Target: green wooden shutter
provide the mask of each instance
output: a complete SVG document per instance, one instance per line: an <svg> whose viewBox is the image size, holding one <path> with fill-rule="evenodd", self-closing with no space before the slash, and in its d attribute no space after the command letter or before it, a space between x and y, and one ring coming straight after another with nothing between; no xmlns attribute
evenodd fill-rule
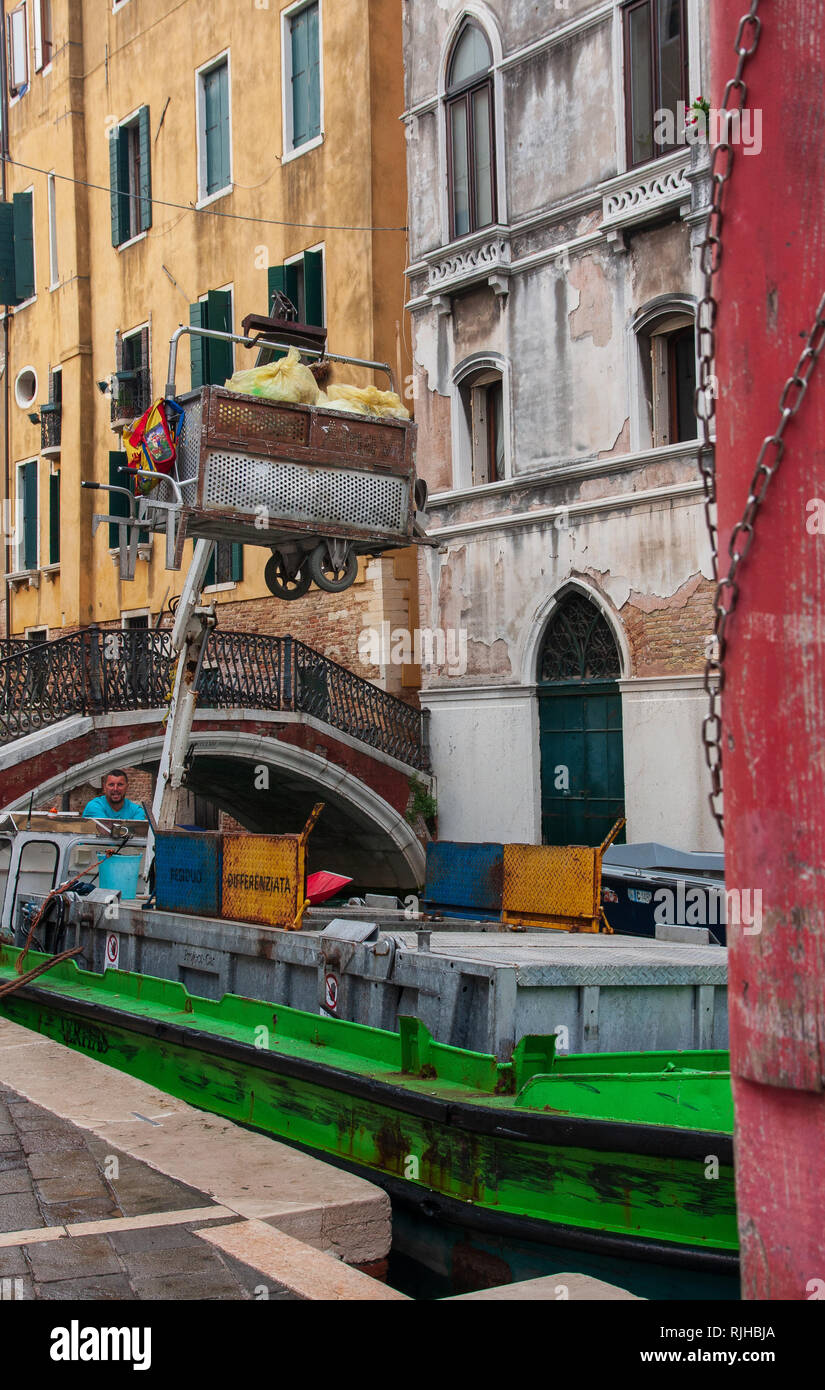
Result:
<svg viewBox="0 0 825 1390"><path fill-rule="evenodd" d="M282 264L268 267L268 312L271 311L273 300L276 293L287 294L285 268Z"/></svg>
<svg viewBox="0 0 825 1390"><path fill-rule="evenodd" d="M205 575L203 583L204 588L210 587L216 583L216 564L217 546L215 546L212 551Z"/></svg>
<svg viewBox="0 0 825 1390"><path fill-rule="evenodd" d="M294 148L306 142L310 137L310 85L308 39L308 10L303 10L291 19L291 45L292 127L292 144Z"/></svg>
<svg viewBox="0 0 825 1390"><path fill-rule="evenodd" d="M307 20L308 92L309 118L308 138L312 139L318 136L321 128L320 113L320 60L319 37L319 6L316 2L306 10Z"/></svg>
<svg viewBox="0 0 825 1390"><path fill-rule="evenodd" d="M208 365L207 382L221 386L233 373L233 347L232 343L215 340L204 340L208 345ZM230 291L209 291L207 298L207 322L205 326L215 331L232 333L231 295Z"/></svg>
<svg viewBox="0 0 825 1390"><path fill-rule="evenodd" d="M206 160L206 194L209 195L227 186L230 180L230 148L228 66L225 62L205 75L203 81Z"/></svg>
<svg viewBox="0 0 825 1390"><path fill-rule="evenodd" d="M125 451L109 451L109 485L128 488L129 484L128 474L121 474L119 470L127 466L128 457ZM124 517L129 515L129 507L128 500L124 495L108 493L107 496L109 504L108 508L109 514L118 517ZM116 524L109 524L109 549L116 549L119 545L118 528Z"/></svg>
<svg viewBox="0 0 825 1390"><path fill-rule="evenodd" d="M13 194L13 215L15 271L16 289L19 303L33 297L35 290L34 251L33 240L33 196L31 192Z"/></svg>
<svg viewBox="0 0 825 1390"><path fill-rule="evenodd" d="M57 564L60 560L60 473L52 473L49 478L49 564Z"/></svg>
<svg viewBox="0 0 825 1390"><path fill-rule="evenodd" d="M207 384L208 351L208 340L193 334L189 336L191 359L191 386L193 390ZM199 301L189 306L189 321L191 327L207 328L207 303Z"/></svg>
<svg viewBox="0 0 825 1390"><path fill-rule="evenodd" d="M110 171L111 234L113 246L117 247L129 238L130 219L129 215L128 136L126 128L118 128L111 133L109 141Z"/></svg>
<svg viewBox="0 0 825 1390"><path fill-rule="evenodd" d="M304 276L305 322L311 326L324 327L323 255L321 251L308 251L303 254Z"/></svg>
<svg viewBox="0 0 825 1390"><path fill-rule="evenodd" d="M39 519L38 514L38 461L34 460L25 465L23 471L23 521L24 525L23 568L29 570L36 569L38 564Z"/></svg>
<svg viewBox="0 0 825 1390"><path fill-rule="evenodd" d="M230 572L230 577L233 582L240 582L243 578L243 563L244 549L242 544L238 543L231 543Z"/></svg>
<svg viewBox="0 0 825 1390"><path fill-rule="evenodd" d="M277 292L286 295L298 310L298 290L296 266L277 265L268 267L268 313L272 315L274 297ZM261 365L283 358L286 354L283 349L261 349L258 360Z"/></svg>
<svg viewBox="0 0 825 1390"><path fill-rule="evenodd" d="M140 109L138 120L139 132L140 181L139 227L141 231L148 230L152 224L151 183L151 136L149 107L145 106Z"/></svg>
<svg viewBox="0 0 825 1390"><path fill-rule="evenodd" d="M12 202L2 202L0 206L0 303L6 306L16 305L17 301L14 249L14 208Z"/></svg>

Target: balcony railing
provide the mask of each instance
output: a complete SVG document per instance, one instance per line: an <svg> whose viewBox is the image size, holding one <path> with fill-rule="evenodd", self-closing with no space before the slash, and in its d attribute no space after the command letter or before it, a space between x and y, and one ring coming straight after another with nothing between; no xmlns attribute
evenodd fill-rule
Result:
<svg viewBox="0 0 825 1390"><path fill-rule="evenodd" d="M421 712L291 637L272 637L254 634L216 631L208 639L198 685L199 707L211 709L248 709L302 712L413 768L430 770ZM0 658L0 745L73 716L165 707L169 699L174 663L169 631L90 628L50 642L15 650Z"/></svg>
<svg viewBox="0 0 825 1390"><path fill-rule="evenodd" d="M62 424L62 407L60 403L51 402L40 405L39 410L41 420L41 453L50 454L59 452L61 446Z"/></svg>
<svg viewBox="0 0 825 1390"><path fill-rule="evenodd" d="M151 403L151 384L148 368L142 367L134 369L120 371L114 374L111 407L111 421L113 425L127 424L141 416Z"/></svg>

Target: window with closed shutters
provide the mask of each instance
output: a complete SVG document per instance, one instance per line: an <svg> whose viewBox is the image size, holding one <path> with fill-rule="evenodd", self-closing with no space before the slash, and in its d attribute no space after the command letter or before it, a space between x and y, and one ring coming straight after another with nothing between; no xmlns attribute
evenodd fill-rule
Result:
<svg viewBox="0 0 825 1390"><path fill-rule="evenodd" d="M319 6L316 0L287 17L289 36L289 85L291 104L291 148L296 149L319 136L321 132L321 80L320 57Z"/></svg>
<svg viewBox="0 0 825 1390"><path fill-rule="evenodd" d="M199 73L200 168L199 177L199 193L202 200L229 188L231 180L230 104L228 59L224 57L218 63Z"/></svg>
<svg viewBox="0 0 825 1390"><path fill-rule="evenodd" d="M38 459L33 459L17 466L17 569L21 571L37 569L39 564L39 516Z"/></svg>
<svg viewBox="0 0 825 1390"><path fill-rule="evenodd" d="M135 115L122 123L110 133L110 170L112 245L119 247L150 228L152 224L151 179L151 140L149 107L142 107Z"/></svg>

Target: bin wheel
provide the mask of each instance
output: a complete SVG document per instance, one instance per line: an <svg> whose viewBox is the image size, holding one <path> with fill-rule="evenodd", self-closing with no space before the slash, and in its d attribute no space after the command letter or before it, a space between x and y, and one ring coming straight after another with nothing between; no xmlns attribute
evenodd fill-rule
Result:
<svg viewBox="0 0 825 1390"><path fill-rule="evenodd" d="M345 541L322 541L310 552L306 565L311 578L320 589L329 592L342 592L352 584L357 576L358 564L357 555Z"/></svg>
<svg viewBox="0 0 825 1390"><path fill-rule="evenodd" d="M311 577L305 567L299 568L294 574L290 573L283 556L275 550L265 565L265 581L270 591L274 596L289 601L299 599L307 593L311 584Z"/></svg>

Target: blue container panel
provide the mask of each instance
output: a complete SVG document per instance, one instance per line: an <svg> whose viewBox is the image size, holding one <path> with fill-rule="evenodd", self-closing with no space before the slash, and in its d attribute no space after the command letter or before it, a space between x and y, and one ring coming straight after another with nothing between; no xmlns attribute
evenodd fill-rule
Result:
<svg viewBox="0 0 825 1390"><path fill-rule="evenodd" d="M494 843L463 843L434 840L427 845L425 903L444 910L459 909L468 914L496 918L500 915L502 900L503 862L503 845Z"/></svg>
<svg viewBox="0 0 825 1390"><path fill-rule="evenodd" d="M155 860L155 895L157 908L165 911L186 912L206 916L220 916L222 868L222 836L218 833L205 832L201 834L162 833L157 836Z"/></svg>

